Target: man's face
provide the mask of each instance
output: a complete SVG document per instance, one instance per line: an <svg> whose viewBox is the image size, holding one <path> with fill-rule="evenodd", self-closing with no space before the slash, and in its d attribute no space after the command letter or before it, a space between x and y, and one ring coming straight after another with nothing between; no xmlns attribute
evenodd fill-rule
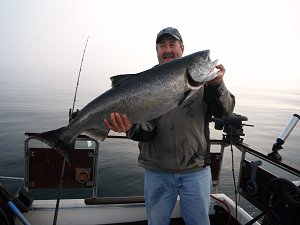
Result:
<svg viewBox="0 0 300 225"><path fill-rule="evenodd" d="M182 43L180 43L180 41L170 35L166 35L156 46L157 53L157 57L160 65L182 57L184 48Z"/></svg>

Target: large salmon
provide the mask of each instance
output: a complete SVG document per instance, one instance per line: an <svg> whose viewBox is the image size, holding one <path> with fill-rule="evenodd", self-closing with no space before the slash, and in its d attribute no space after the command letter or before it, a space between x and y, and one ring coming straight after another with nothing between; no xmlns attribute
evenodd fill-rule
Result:
<svg viewBox="0 0 300 225"><path fill-rule="evenodd" d="M158 117L173 109L179 105L192 95L195 89L199 89L204 83L213 79L217 76L214 69L218 61L211 62L209 49L204 51L200 51L136 74L119 75L111 77L112 83L112 88L108 90L86 105L78 114L67 126L54 130L42 133L36 136L36 138L54 148L65 157L68 162L72 162L72 154L77 136L83 134L97 140L104 140L107 136L109 132L103 122L105 118L110 118L111 112L118 112L121 114L126 114L132 123L147 121Z"/></svg>

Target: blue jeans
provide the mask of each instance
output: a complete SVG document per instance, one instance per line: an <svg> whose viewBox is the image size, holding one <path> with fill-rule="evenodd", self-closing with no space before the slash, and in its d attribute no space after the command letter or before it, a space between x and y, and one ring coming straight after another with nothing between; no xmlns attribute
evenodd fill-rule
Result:
<svg viewBox="0 0 300 225"><path fill-rule="evenodd" d="M146 206L148 218L148 225L168 225L177 199L178 194L180 197L180 206L182 218L184 219L186 225L210 225L209 218L210 195L211 187L211 170L209 166L206 167L197 171L189 172L176 173L160 172L145 169L145 182L144 186Z"/></svg>

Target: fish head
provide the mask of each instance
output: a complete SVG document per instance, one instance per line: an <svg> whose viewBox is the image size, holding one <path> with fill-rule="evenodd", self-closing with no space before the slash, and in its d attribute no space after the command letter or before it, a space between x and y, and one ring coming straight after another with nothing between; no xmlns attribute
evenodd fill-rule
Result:
<svg viewBox="0 0 300 225"><path fill-rule="evenodd" d="M186 69L189 87L193 89L199 88L205 83L213 79L217 76L217 73L215 72L215 68L217 65L218 60L212 61L211 62L210 56L210 52L209 50L205 50L203 51L197 52L191 55L190 54L190 59Z"/></svg>

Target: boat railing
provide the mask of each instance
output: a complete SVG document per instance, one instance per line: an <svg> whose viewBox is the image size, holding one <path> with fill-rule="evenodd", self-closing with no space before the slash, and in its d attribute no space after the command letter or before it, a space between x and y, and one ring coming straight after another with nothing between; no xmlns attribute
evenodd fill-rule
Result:
<svg viewBox="0 0 300 225"><path fill-rule="evenodd" d="M247 118L239 115L234 115L228 119L215 119L222 125L218 128L224 132L222 142L235 147L241 151L240 165L237 192L237 204L239 204L240 196L242 196L249 202L262 212L254 221L272 210L276 214L280 215L278 204L282 204L294 202L299 202L300 184L300 167L284 159L279 155L278 150L283 148L281 146L277 146L283 144L285 140L300 118L298 115L294 114L290 122L276 141L270 154L263 154L263 151L254 148L244 143L243 138L243 126L246 126L242 122L247 120ZM287 172L285 178L281 175L283 171ZM295 180L287 179L287 174L290 178L294 177ZM252 160L248 161L250 157Z"/></svg>
<svg viewBox="0 0 300 225"><path fill-rule="evenodd" d="M272 164L276 167L286 171L300 178L300 167L284 160L278 160L278 159L262 153L263 151L255 149L243 142L243 126L251 126L243 123L248 118L234 113L229 119L224 119L214 118L215 128L224 132L222 139L214 139L209 141L212 146L220 146L212 151L210 156L211 162L213 193L219 193L220 177L225 149L229 146L234 146L241 151L240 168L238 182L237 192L259 208L262 208L264 199L261 194L257 194L257 191L251 191L250 187L253 183L256 188L256 179L263 179L259 182L258 188L260 192L264 191L265 184L274 178L279 177L263 169L261 160ZM56 188L58 184L59 171L63 158L54 150L47 147L35 149L28 144L34 137L35 133L26 133L27 137L25 140L25 186L27 189L48 188ZM97 198L98 180L98 162L99 142L80 134L77 141L87 141L94 142L93 148L89 149L75 149L75 152L80 151L88 151L87 155L81 155L78 161L82 162L85 158L88 161L86 165L78 165L75 158L75 165L67 169L63 187L80 188L84 187L93 189L92 199ZM52 177L52 183L49 183L49 176L45 177L45 172L35 179L43 179L48 181L48 183L34 183L30 178L33 168L40 166L41 162L50 171L56 170L56 176ZM120 135L110 135L106 138L113 139L127 139L127 137ZM36 163L32 157L35 153L37 157L39 151L43 151L41 158L37 158ZM259 160L247 161L247 154L257 157ZM51 155L57 155L49 162ZM261 188L261 183L264 184ZM36 171L42 171L38 169Z"/></svg>

